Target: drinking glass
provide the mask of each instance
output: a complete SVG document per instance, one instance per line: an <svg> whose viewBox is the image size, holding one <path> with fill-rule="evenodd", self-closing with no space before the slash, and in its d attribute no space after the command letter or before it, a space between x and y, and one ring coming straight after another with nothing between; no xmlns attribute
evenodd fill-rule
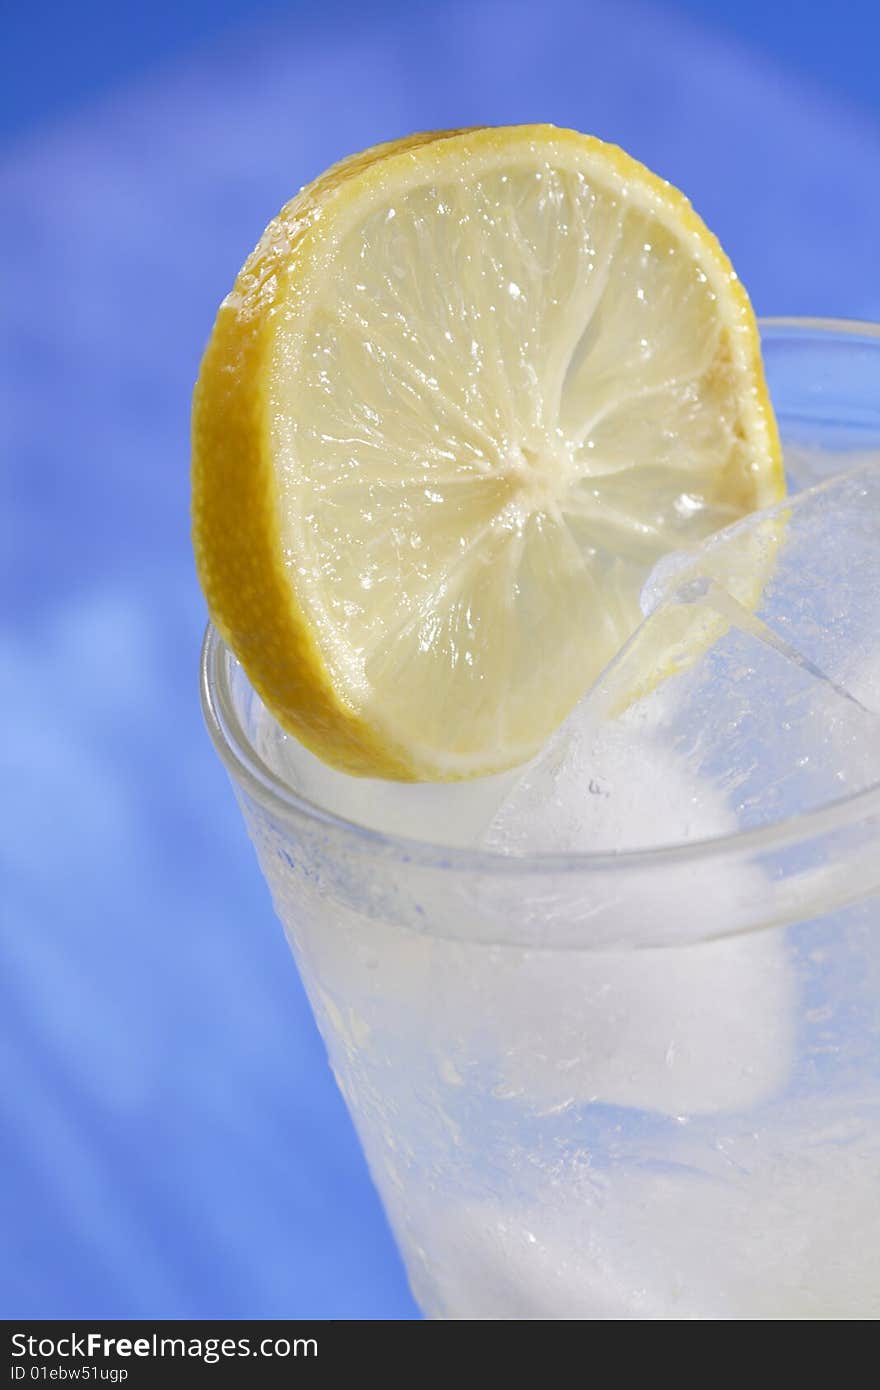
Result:
<svg viewBox="0 0 880 1390"><path fill-rule="evenodd" d="M510 856L463 844L485 789L384 787L328 773L323 784L310 756L277 729L219 634L209 627L203 651L202 696L208 728L228 773L422 1311L434 1319L871 1319L880 1308L880 785L763 828L702 841L628 852ZM769 320L761 324L768 379L793 480L802 487L880 449L880 327L827 321ZM383 829L362 822L378 806Z"/></svg>

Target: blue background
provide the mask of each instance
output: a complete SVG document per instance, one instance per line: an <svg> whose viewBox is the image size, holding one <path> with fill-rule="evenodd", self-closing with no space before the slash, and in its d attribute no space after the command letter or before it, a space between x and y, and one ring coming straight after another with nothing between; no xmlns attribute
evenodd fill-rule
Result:
<svg viewBox="0 0 880 1390"><path fill-rule="evenodd" d="M267 2L9 5L0 7L5 80L0 85L0 565L2 725L0 1063L0 1317L413 1317L417 1314L223 772L201 727L195 669L205 615L188 544L188 396L215 308L266 220L300 184L344 153L416 128L543 119L611 137L685 189L727 246L760 311L880 317L880 132L876 0L824 5L632 0L460 0L441 5Z"/></svg>

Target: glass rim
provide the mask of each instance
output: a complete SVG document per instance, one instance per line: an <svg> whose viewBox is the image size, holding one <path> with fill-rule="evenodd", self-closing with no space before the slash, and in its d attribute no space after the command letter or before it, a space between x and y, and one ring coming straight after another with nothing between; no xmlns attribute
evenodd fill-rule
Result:
<svg viewBox="0 0 880 1390"><path fill-rule="evenodd" d="M542 852L512 855L488 848L451 845L385 832L344 817L299 794L270 768L250 742L232 703L226 678L227 661L236 657L210 620L205 631L200 660L200 687L203 716L215 748L231 777L258 803L286 821L333 835L350 850L367 852L411 866L488 875L520 876L579 873L592 874L652 870L757 852L778 851L880 816L880 782L768 825L683 842L612 851ZM791 332L808 337L840 336L880 341L880 323L857 320L779 316L758 319L762 333L782 337Z"/></svg>

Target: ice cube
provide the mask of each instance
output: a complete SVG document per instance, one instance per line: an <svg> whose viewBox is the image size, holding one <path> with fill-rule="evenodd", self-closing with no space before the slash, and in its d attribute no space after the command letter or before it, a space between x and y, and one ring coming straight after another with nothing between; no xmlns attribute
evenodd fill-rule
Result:
<svg viewBox="0 0 880 1390"><path fill-rule="evenodd" d="M742 521L688 556L667 557L645 587L646 620L607 673L508 793L485 836L489 846L511 852L626 849L699 839L772 823L814 808L880 779L880 467L874 462Z"/></svg>

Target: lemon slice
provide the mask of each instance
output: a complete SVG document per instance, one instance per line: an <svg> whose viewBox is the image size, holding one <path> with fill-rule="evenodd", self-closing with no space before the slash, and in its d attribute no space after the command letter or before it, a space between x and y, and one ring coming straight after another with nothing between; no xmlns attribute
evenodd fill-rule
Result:
<svg viewBox="0 0 880 1390"><path fill-rule="evenodd" d="M278 721L327 762L354 774L414 780L452 780L501 770L532 756L632 633L639 619L638 593L655 560L780 497L784 485L778 437L764 382L757 330L747 297L721 248L682 195L612 145L551 126L525 126L420 136L355 156L300 193L270 225L221 308L198 378L193 425L194 544L199 572L213 619Z"/></svg>

